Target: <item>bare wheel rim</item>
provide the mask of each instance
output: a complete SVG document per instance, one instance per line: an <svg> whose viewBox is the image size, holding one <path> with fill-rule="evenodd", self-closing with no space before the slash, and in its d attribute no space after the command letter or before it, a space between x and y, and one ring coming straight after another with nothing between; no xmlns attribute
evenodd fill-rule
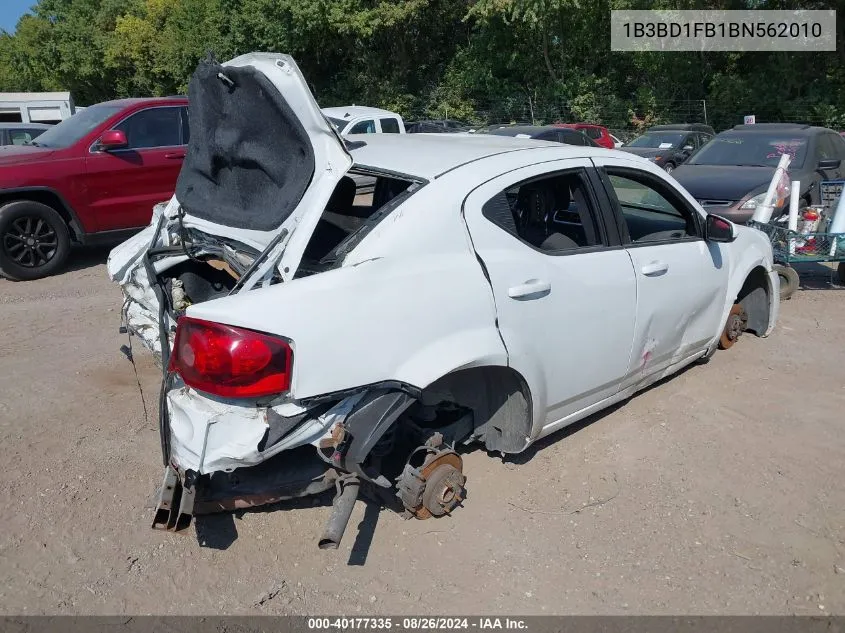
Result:
<svg viewBox="0 0 845 633"><path fill-rule="evenodd" d="M11 222L3 236L3 248L6 253L16 264L28 268L35 268L45 265L54 258L58 248L58 237L52 225L41 217L25 216L16 219Z"/></svg>

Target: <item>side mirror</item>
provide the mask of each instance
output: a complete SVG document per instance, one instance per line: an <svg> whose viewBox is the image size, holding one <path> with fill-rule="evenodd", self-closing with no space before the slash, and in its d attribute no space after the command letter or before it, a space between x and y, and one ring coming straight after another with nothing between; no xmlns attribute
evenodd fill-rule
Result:
<svg viewBox="0 0 845 633"><path fill-rule="evenodd" d="M683 151L688 151L690 152L694 150L694 146L690 145L686 145L682 147Z"/></svg>
<svg viewBox="0 0 845 633"><path fill-rule="evenodd" d="M98 145L103 151L107 151L126 148L128 144L127 138L124 132L120 130L108 130L102 134L98 141Z"/></svg>
<svg viewBox="0 0 845 633"><path fill-rule="evenodd" d="M720 216L708 214L706 218L705 229L705 239L709 241L726 243L734 241L736 237L733 223L726 219Z"/></svg>
<svg viewBox="0 0 845 633"><path fill-rule="evenodd" d="M841 161L840 159L821 159L818 164L818 170L822 171L829 170L834 170L839 168Z"/></svg>

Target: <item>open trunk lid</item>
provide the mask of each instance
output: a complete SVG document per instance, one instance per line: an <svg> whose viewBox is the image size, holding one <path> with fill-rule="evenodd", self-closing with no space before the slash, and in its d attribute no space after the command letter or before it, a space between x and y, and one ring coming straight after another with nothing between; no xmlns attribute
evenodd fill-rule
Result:
<svg viewBox="0 0 845 633"><path fill-rule="evenodd" d="M277 53L247 53L221 65L211 58L200 63L189 85L191 139L172 200L155 208L150 226L114 249L109 256L108 273L122 287L125 297L124 322L158 356L168 351L176 314L190 303L180 305L177 295L180 291L163 283L173 270L194 257L226 259L235 264L237 284L223 293L236 293L273 279L292 280L311 236L332 193L353 162L341 138L323 116L293 58Z"/></svg>
<svg viewBox="0 0 845 633"><path fill-rule="evenodd" d="M290 56L273 53L250 53L221 64L209 59L199 64L189 84L189 105L191 136L185 161L177 182L175 197L182 214L184 228L242 243L260 252L274 244L266 260L272 265L277 264L284 280L295 272L311 233L336 185L352 165L352 160L341 139L322 114L294 60Z"/></svg>

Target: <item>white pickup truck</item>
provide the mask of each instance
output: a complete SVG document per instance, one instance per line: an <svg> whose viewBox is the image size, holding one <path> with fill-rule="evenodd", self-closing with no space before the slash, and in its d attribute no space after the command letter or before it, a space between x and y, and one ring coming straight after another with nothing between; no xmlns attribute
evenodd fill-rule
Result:
<svg viewBox="0 0 845 633"><path fill-rule="evenodd" d="M322 108L322 112L335 127L342 136L353 134L382 133L393 133L402 134L406 133L404 122L401 116L393 112L377 108L352 105L353 106Z"/></svg>

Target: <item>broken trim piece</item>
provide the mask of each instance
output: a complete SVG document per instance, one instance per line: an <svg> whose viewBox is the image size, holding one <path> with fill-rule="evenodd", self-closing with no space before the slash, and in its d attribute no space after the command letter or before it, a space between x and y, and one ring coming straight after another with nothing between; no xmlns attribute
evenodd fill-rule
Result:
<svg viewBox="0 0 845 633"><path fill-rule="evenodd" d="M382 391L368 394L362 401L358 403L343 423L343 436L332 457L332 461L345 470L359 475L368 481L385 488L390 487L391 483L381 473L367 472L364 463L375 447L408 408L418 400L406 393L394 391Z"/></svg>

